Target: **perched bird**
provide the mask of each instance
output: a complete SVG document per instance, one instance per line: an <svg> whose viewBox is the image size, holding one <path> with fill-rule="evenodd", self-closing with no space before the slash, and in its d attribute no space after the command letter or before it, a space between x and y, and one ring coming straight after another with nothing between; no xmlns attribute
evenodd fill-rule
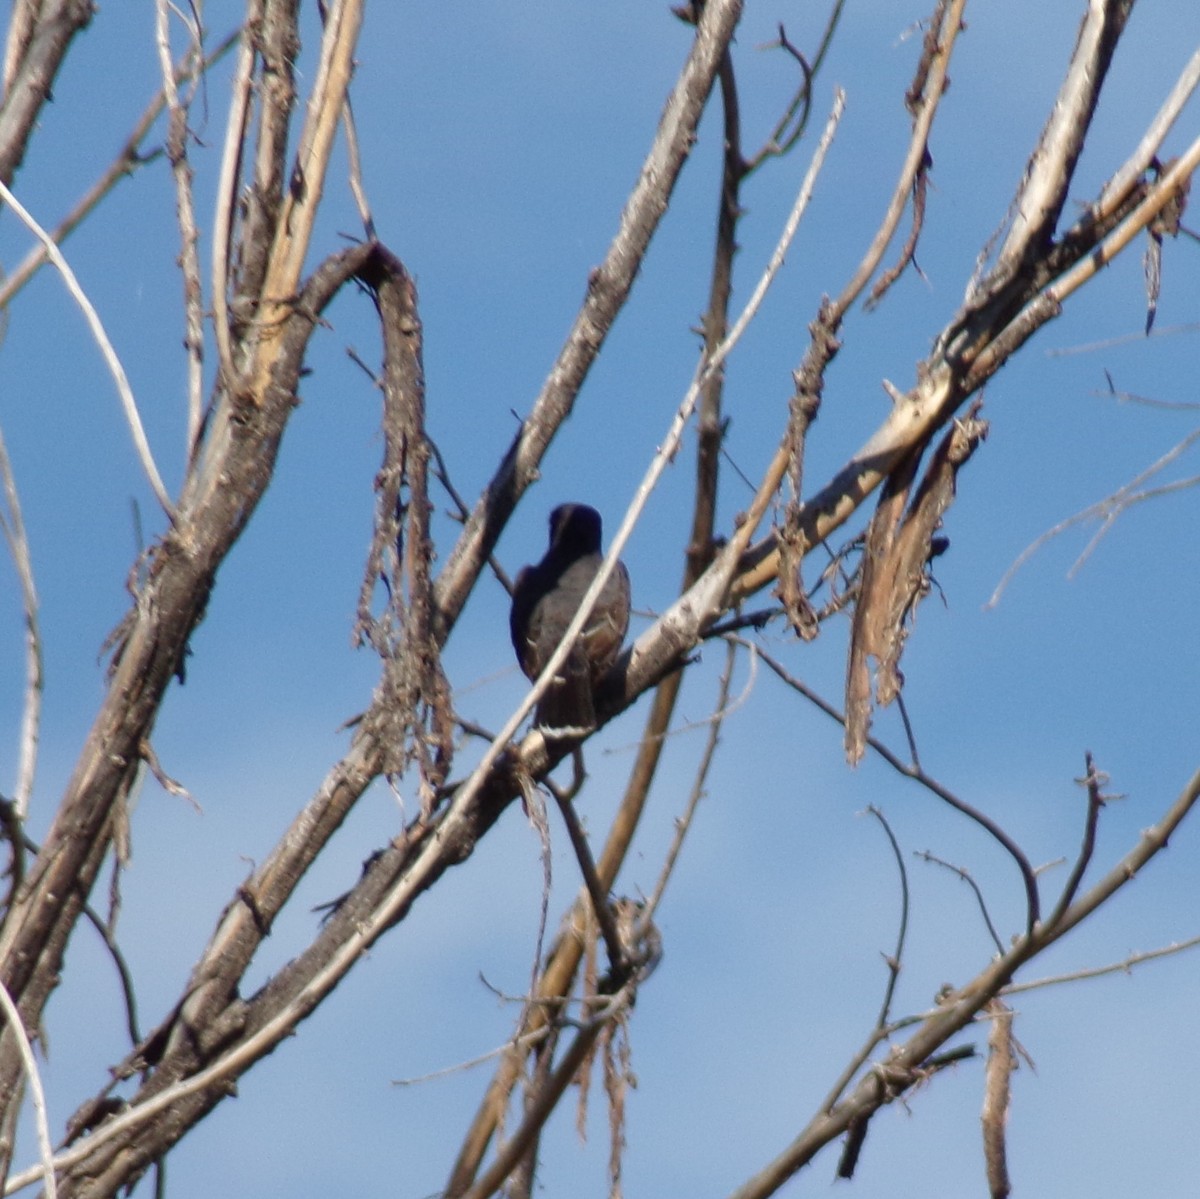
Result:
<svg viewBox="0 0 1200 1199"><path fill-rule="evenodd" d="M596 510L583 504L563 504L551 511L549 522L550 543L546 554L538 564L524 567L517 576L510 615L510 631L519 664L529 680L536 680L559 644L601 565L602 519ZM617 562L574 645L539 704L534 723L546 730L579 730L595 728L594 688L619 655L628 626L630 610L630 581L624 563Z"/></svg>

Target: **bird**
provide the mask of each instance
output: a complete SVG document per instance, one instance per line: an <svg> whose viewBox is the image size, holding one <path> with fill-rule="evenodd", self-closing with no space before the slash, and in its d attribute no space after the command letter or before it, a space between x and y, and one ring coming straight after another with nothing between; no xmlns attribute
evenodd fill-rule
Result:
<svg viewBox="0 0 1200 1199"><path fill-rule="evenodd" d="M549 517L549 547L541 562L521 568L514 585L509 630L520 668L531 681L536 680L561 642L602 562L602 520L595 508L579 503L565 503L554 508ZM595 728L594 690L619 655L628 628L630 609L630 579L624 563L617 561L577 639L538 705L534 723L546 734L563 736L578 735Z"/></svg>

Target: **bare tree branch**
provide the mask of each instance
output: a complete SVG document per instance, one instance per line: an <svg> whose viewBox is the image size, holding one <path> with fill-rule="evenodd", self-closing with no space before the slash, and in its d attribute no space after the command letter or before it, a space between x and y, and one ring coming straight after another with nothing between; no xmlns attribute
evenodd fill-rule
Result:
<svg viewBox="0 0 1200 1199"><path fill-rule="evenodd" d="M1196 773L1158 824L1143 834L1139 843L1093 890L1074 902L1056 925L1045 924L1018 938L1005 954L991 963L968 984L947 994L938 1010L926 1018L905 1042L894 1045L885 1063L863 1076L846 1097L820 1112L798 1136L765 1167L732 1193L733 1199L760 1199L774 1193L821 1149L875 1109L898 1098L923 1078L924 1063L971 1021L1000 992L1020 966L1054 942L1135 876L1136 872L1165 845L1167 838L1200 798L1200 772Z"/></svg>
<svg viewBox="0 0 1200 1199"><path fill-rule="evenodd" d="M981 1116L987 1177L991 1199L1006 1199L1010 1192L1006 1136L1008 1115L1011 1098L1011 1076L1016 1064L1012 1033L1013 1013L998 999L989 1004L992 1026L988 1040L988 1054L985 1078L985 1097Z"/></svg>
<svg viewBox="0 0 1200 1199"><path fill-rule="evenodd" d="M24 158L29 140L43 106L51 94L54 81L72 41L89 23L94 12L92 0L31 0L19 4L6 47L4 74L4 95L0 110L0 183L10 186Z"/></svg>

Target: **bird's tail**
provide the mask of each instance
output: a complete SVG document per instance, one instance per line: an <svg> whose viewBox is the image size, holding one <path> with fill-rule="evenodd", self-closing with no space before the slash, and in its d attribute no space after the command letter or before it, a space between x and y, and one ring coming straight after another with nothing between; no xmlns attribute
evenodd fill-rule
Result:
<svg viewBox="0 0 1200 1199"><path fill-rule="evenodd" d="M596 719L587 660L581 648L573 649L539 703L534 724L547 736L578 736L595 728Z"/></svg>

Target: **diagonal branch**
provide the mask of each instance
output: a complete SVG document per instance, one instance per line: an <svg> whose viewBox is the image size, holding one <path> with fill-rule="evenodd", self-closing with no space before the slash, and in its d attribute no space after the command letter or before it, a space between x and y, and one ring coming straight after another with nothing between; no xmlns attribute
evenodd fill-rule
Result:
<svg viewBox="0 0 1200 1199"><path fill-rule="evenodd" d="M1048 249L1068 194L1069 186L1117 43L1133 6L1133 0L1090 0L1070 63L1038 145L1027 166L1025 177L1011 207L1012 224L998 255L991 285L1010 280L1033 258Z"/></svg>
<svg viewBox="0 0 1200 1199"><path fill-rule="evenodd" d="M972 1022L1000 993L1022 965L1047 948L1134 878L1138 870L1165 846L1169 836L1200 799L1200 770L1191 779L1158 824L1143 833L1139 843L1089 893L1074 902L1056 925L1041 925L1016 940L1007 953L992 962L967 985L944 996L940 1007L924 1019L904 1043L895 1045L884 1061L862 1076L849 1094L820 1111L799 1135L760 1171L733 1192L730 1199L766 1199L812 1160L819 1151L882 1106L901 1097L928 1076L929 1069L946 1042Z"/></svg>
<svg viewBox="0 0 1200 1199"><path fill-rule="evenodd" d="M689 56L669 97L653 143L620 219L619 228L600 265L589 274L586 298L533 407L475 507L438 578L436 588L438 638L444 643L516 504L537 475L538 466L561 425L570 414L583 383L627 299L684 164L696 140L698 124L715 77L742 12L742 0L710 0L704 6Z"/></svg>
<svg viewBox="0 0 1200 1199"><path fill-rule="evenodd" d="M23 160L29 140L43 106L52 94L53 85L71 42L90 23L95 7L92 0L47 0L39 5L21 4L15 14L5 55L3 102L0 106L0 183L10 186Z"/></svg>

